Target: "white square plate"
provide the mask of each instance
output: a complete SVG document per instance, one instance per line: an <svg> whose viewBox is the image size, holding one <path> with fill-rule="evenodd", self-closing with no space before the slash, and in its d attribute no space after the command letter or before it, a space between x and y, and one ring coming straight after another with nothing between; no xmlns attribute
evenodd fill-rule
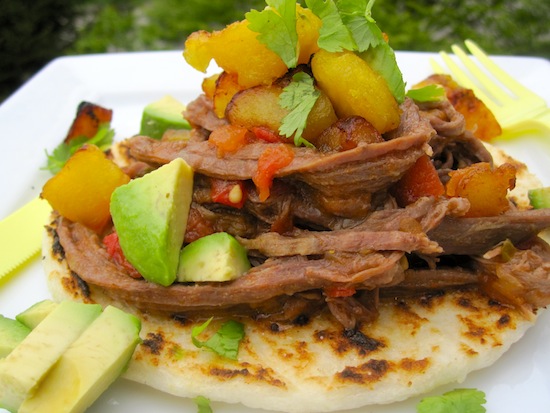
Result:
<svg viewBox="0 0 550 413"><path fill-rule="evenodd" d="M3 156L0 165L0 220L37 195L50 174L40 169L46 163L45 150L50 151L62 141L74 117L77 106L83 99L114 109L113 125L118 140L131 136L139 131L142 110L145 105L169 93L185 103L195 98L200 92L200 86L204 75L187 66L179 51L65 57L54 60L9 98L0 107L0 132ZM495 413L516 413L520 411L535 413L550 412L550 315L547 311L539 319L537 324L492 367L469 375L465 382L446 386L432 393L439 394L457 387L478 388L487 394L487 411ZM122 379L117 382L89 409L89 413L156 412L169 413L196 412L197 408L193 401L170 396ZM0 314L12 317L35 302L49 297L40 261L29 265L11 279L0 283ZM540 58L495 56L495 60L517 79L550 101L550 62ZM550 185L550 136L531 136L503 145L513 155L527 164L545 185ZM437 55L427 53L397 52L398 61L408 84L412 85L432 73L428 59ZM382 413L415 412L419 397L401 403L357 409L355 413ZM214 413L259 413L259 410L212 402Z"/></svg>

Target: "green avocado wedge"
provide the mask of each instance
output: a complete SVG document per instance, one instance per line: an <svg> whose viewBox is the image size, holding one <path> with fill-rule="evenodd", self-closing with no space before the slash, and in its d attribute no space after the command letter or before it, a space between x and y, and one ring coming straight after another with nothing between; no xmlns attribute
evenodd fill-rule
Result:
<svg viewBox="0 0 550 413"><path fill-rule="evenodd" d="M193 171L183 159L178 158L145 175L117 188L111 196L110 210L122 250L126 258L146 280L165 286L172 284L176 278L180 251L183 243L192 196L193 184Z"/></svg>
<svg viewBox="0 0 550 413"><path fill-rule="evenodd" d="M183 114L186 106L170 95L167 95L160 99L147 105L143 110L140 128L140 134L156 139L161 139L164 133L170 129L191 129L188 121L184 119Z"/></svg>
<svg viewBox="0 0 550 413"><path fill-rule="evenodd" d="M19 321L0 315L0 358L4 358L30 333L31 329Z"/></svg>
<svg viewBox="0 0 550 413"><path fill-rule="evenodd" d="M80 413L85 411L123 372L131 358L136 346L140 341L139 333L141 328L141 323L139 319L112 306L107 306L103 312L64 353L39 386L32 396L25 400L19 409L18 413Z"/></svg>
<svg viewBox="0 0 550 413"><path fill-rule="evenodd" d="M251 268L246 249L231 235L224 232L216 233L200 238L184 247L181 252L178 273L178 281L183 282L214 282L229 281L239 277Z"/></svg>
<svg viewBox="0 0 550 413"><path fill-rule="evenodd" d="M22 312L16 315L16 320L20 322L29 328L33 329L52 311L56 308L58 304L51 300L47 299L36 303Z"/></svg>
<svg viewBox="0 0 550 413"><path fill-rule="evenodd" d="M17 411L22 403L33 393L39 383L67 349L98 316L102 310L101 306L96 304L86 304L67 301L63 301L50 313L10 352L8 356L0 361L0 406L12 412Z"/></svg>

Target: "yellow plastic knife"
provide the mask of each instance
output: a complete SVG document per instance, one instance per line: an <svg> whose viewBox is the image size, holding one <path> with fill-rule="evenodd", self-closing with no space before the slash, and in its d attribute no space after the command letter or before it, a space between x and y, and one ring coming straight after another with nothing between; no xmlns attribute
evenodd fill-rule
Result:
<svg viewBox="0 0 550 413"><path fill-rule="evenodd" d="M44 227L52 210L48 202L39 198L35 198L24 206L13 213L4 219L0 221L0 281L4 277L18 269L19 267L33 258L40 252L41 248Z"/></svg>

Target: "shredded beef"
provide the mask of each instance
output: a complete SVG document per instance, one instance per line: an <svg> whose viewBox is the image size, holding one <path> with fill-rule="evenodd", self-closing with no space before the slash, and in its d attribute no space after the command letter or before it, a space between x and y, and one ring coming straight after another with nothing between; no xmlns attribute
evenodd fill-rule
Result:
<svg viewBox="0 0 550 413"><path fill-rule="evenodd" d="M417 204L402 210L396 210L394 215L386 215L386 220L392 224L381 225L383 211L372 213L374 227L378 227L377 237L365 237L366 232L359 227L348 231L338 231L328 236L349 238L347 248L343 242L330 249L327 240L321 242L322 249L314 243L302 250L303 256L288 253L297 243L292 237L285 239L287 245L280 244L280 248L287 251L283 256L271 255L237 280L226 283L177 284L167 288L142 280L135 280L126 276L124 271L111 261L97 234L79 224L60 218L58 224L59 240L65 251L68 264L83 280L117 298L132 302L139 307L175 312L206 307L229 307L245 303L260 303L280 295L287 295L337 284L353 285L360 289L372 289L398 283L404 278L403 249L428 253L438 253L437 245L426 239L423 232L413 233L384 228L411 220L418 220L418 228L422 229L421 221L430 222L434 219L426 219L422 214L439 216L442 209L434 206L440 204L446 205L445 210L452 210L453 202L446 201L436 202L432 199L421 199ZM314 240L324 237L313 232L308 235ZM407 211L411 214L406 221L403 211ZM281 237L268 232L267 237ZM408 243L404 249L403 239ZM369 246L370 241L378 244ZM396 241L391 239L398 234Z"/></svg>
<svg viewBox="0 0 550 413"><path fill-rule="evenodd" d="M213 109L213 102L204 95L201 95L187 105L184 115L186 119L190 122L190 124L198 128L201 128L207 131L212 131L222 126L227 124L227 120L218 118Z"/></svg>
<svg viewBox="0 0 550 413"><path fill-rule="evenodd" d="M304 183L315 192L331 199L340 198L347 200L363 197L363 193L373 193L386 188L400 178L416 161L423 154L430 150L427 143L435 132L428 122L422 119L416 105L408 100L402 106L402 134L386 141L373 143L361 143L357 147L347 151L322 154L313 148L303 147L291 147L294 154L294 160L276 173L275 178ZM158 141L144 136L137 136L128 140L125 144L131 154L136 160L159 165L167 163L178 157L184 158L197 174L228 180L249 180L256 174L258 158L271 143L259 142L248 144L234 153L227 154L222 158L218 157L216 149L207 141ZM339 214L333 210L335 216L348 216L345 212Z"/></svg>
<svg viewBox="0 0 550 413"><path fill-rule="evenodd" d="M264 233L252 239L240 238L241 243L249 250L269 257L299 255L318 255L330 252L390 251L417 252L421 254L433 255L443 252L437 243L432 242L424 232L436 227L448 214L461 215L467 211L469 204L464 199L458 198L437 200L426 197L405 208L393 208L371 213L364 221L352 228L329 231L317 231L299 230L283 235L272 232Z"/></svg>
<svg viewBox="0 0 550 413"><path fill-rule="evenodd" d="M298 231L287 236L271 232L260 235L253 239L238 238L241 244L251 251L256 251L263 255L273 257L300 255L315 255L324 254L332 251L339 252L354 252L374 250L391 250L408 252L415 251L426 254L433 254L442 252L437 243L433 242L423 233L413 233L402 231L387 231L383 232L369 231L361 231L338 230L325 232Z"/></svg>
<svg viewBox="0 0 550 413"><path fill-rule="evenodd" d="M197 309L209 307L229 307L246 303L260 303L280 295L290 295L298 292L321 288L340 282L350 282L360 285L364 288L371 288L381 284L389 284L404 273L400 263L402 254L397 252L374 252L362 254L344 255L334 254L326 259L310 259L298 256L269 259L234 281L218 283L174 284L168 288L149 282L128 277L124 270L111 261L98 235L80 224L59 218L57 230L61 245L64 249L69 267L90 285L117 299L134 304L139 308L171 312L180 312L190 309Z"/></svg>
<svg viewBox="0 0 550 413"><path fill-rule="evenodd" d="M327 298L326 302L331 313L343 326L347 330L354 330L359 323L367 323L376 319L379 313L374 309L364 305L355 298L356 297L348 297Z"/></svg>
<svg viewBox="0 0 550 413"><path fill-rule="evenodd" d="M445 184L449 178L448 174L450 171L465 167L478 162L485 162L492 163L492 156L480 140L475 137L471 131L465 129L465 124L463 116L455 110L451 103L447 101L443 101L436 104L432 103L421 104L421 115L428 120L437 133L430 141L430 145L433 149L433 154L432 158L441 179Z"/></svg>
<svg viewBox="0 0 550 413"><path fill-rule="evenodd" d="M512 303L519 307L524 309L527 315L537 309L550 305L550 247L544 240L534 236L529 242L524 242L521 248L511 250L501 251L505 247L500 246L496 247L496 251L492 251L486 254L486 257L477 257L476 262L477 270L482 273L484 278L482 286L490 295L507 303Z"/></svg>
<svg viewBox="0 0 550 413"><path fill-rule="evenodd" d="M380 290L385 297L396 297L413 294L422 294L427 291L442 290L452 287L460 287L474 285L478 284L481 276L479 272L467 267L442 265L435 268L416 268L406 269L403 281L396 285Z"/></svg>
<svg viewBox="0 0 550 413"><path fill-rule="evenodd" d="M540 209L542 210L509 211L501 215L489 217L455 218L449 216L444 219L441 224L428 233L430 239L434 240L442 247L445 254L476 255L482 255L501 242L507 239L518 244L537 235L541 230L550 227L550 209Z"/></svg>
<svg viewBox="0 0 550 413"><path fill-rule="evenodd" d="M214 232L226 231L236 236L248 250L253 267L237 280L217 283L178 283L165 287L140 279L133 279L109 257L98 235L81 225L62 218L57 219L57 233L69 266L90 288L146 310L185 314L208 308L210 312L230 309L240 313L249 311L257 317L272 320L274 328L281 329L304 322L323 306L350 332L358 323L368 322L377 316L376 304L379 298L461 286L480 286L498 299L531 309L550 304L550 247L535 236L539 231L550 226L550 213L546 211L511 211L495 218L463 218L469 207L468 201L460 198L422 198L405 208L398 208L388 189L425 153L430 153L443 183L450 170L481 161L492 162L489 152L464 126L464 118L447 102L418 105L407 99L401 106L401 125L373 143L363 142L348 150L320 152L308 147L292 147L294 160L276 173L269 198L261 203L251 179L256 172L259 157L270 143L254 142L220 158L207 139L209 133L227 122L214 116L211 101L202 96L187 106L186 118L195 126L190 140L155 140L141 136L132 137L123 144L138 171L156 167L179 157L188 162L195 172L194 193L184 243ZM246 203L239 210L212 201L210 187L212 178L243 181L246 192ZM505 240L524 245L508 260L503 260L499 249ZM334 287L350 288L357 293L350 297L335 297L324 293Z"/></svg>

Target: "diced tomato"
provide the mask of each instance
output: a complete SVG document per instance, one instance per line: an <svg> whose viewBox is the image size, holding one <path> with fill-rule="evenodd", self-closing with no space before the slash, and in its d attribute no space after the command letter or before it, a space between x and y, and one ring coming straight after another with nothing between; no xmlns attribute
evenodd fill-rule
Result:
<svg viewBox="0 0 550 413"><path fill-rule="evenodd" d="M276 144L268 145L266 149L263 151L258 160L258 168L256 173L253 177L253 181L259 193L259 199L263 202L269 197L271 188L275 174L281 169L290 164L294 158L294 153L288 144Z"/></svg>
<svg viewBox="0 0 550 413"><path fill-rule="evenodd" d="M101 124L111 122L112 118L112 110L104 108L98 105L88 102L82 102L78 107L76 116L64 141L66 143L70 142L73 139L80 137L92 138L96 135Z"/></svg>
<svg viewBox="0 0 550 413"><path fill-rule="evenodd" d="M246 201L246 195L244 183L241 181L230 181L212 178L211 181L211 197L214 202L241 209Z"/></svg>
<svg viewBox="0 0 550 413"><path fill-rule="evenodd" d="M427 155L422 155L416 162L393 187L392 192L399 206L403 207L412 203L424 196L432 196L437 197L445 194L445 189L431 160Z"/></svg>
<svg viewBox="0 0 550 413"><path fill-rule="evenodd" d="M209 137L209 143L217 148L217 156L222 157L227 153L231 153L235 152L250 142L251 134L246 128L234 125L228 124L214 130Z"/></svg>
<svg viewBox="0 0 550 413"><path fill-rule="evenodd" d="M186 243L190 243L198 239L214 233L215 232L214 223L203 216L200 211L196 208L191 207L189 212L186 229L184 241Z"/></svg>
<svg viewBox="0 0 550 413"><path fill-rule="evenodd" d="M105 246L109 255L117 265L123 267L132 278L142 278L138 271L133 266L125 257L119 242L118 234L114 232L103 238L103 243Z"/></svg>
<svg viewBox="0 0 550 413"><path fill-rule="evenodd" d="M251 130L257 139L265 141L271 143L280 143L284 142L283 138L278 134L272 130L266 127L253 127Z"/></svg>
<svg viewBox="0 0 550 413"><path fill-rule="evenodd" d="M352 296L356 293L356 289L352 287L346 286L336 285L332 285L334 286L325 287L324 290L324 295L330 298L348 297Z"/></svg>

